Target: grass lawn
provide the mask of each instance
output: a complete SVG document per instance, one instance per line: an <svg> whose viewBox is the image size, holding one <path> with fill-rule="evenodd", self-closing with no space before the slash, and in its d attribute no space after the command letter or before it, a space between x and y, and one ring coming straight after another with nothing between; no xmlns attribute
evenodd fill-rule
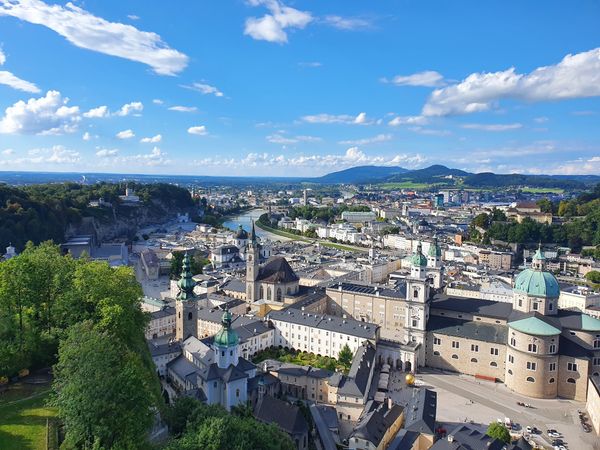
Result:
<svg viewBox="0 0 600 450"><path fill-rule="evenodd" d="M0 394L0 450L46 450L46 420L56 418L56 410L45 405L46 400L49 394L49 386L37 386L21 384L4 393Z"/></svg>
<svg viewBox="0 0 600 450"><path fill-rule="evenodd" d="M380 189L386 190L407 189L425 189L431 187L431 185L426 183L417 183L410 181L405 182L391 183L384 183L377 185Z"/></svg>
<svg viewBox="0 0 600 450"><path fill-rule="evenodd" d="M256 354L252 359L253 363L258 364L265 360L270 359L277 360L282 362L291 363L304 366L309 366L334 371L338 368L347 374L350 367L339 363L336 359L325 356L317 356L317 355L305 352L296 352L275 348L268 348Z"/></svg>
<svg viewBox="0 0 600 450"><path fill-rule="evenodd" d="M522 189L522 192L529 193L549 193L560 194L564 193L564 189L558 188L542 188L526 187Z"/></svg>

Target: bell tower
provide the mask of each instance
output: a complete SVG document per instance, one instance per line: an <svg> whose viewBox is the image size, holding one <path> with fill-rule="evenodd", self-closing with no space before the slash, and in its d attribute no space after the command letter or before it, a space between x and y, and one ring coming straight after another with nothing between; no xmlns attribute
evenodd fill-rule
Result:
<svg viewBox="0 0 600 450"><path fill-rule="evenodd" d="M246 251L247 255L246 264L246 300L248 304L260 299L257 298L258 287L256 281L258 277L259 271L260 249L256 237L254 221L253 221L249 240Z"/></svg>
<svg viewBox="0 0 600 450"><path fill-rule="evenodd" d="M192 277L190 257L186 251L183 260L181 277L177 284L179 288L179 292L176 298L176 340L182 341L191 336L197 336L198 312L196 298L194 291L195 283Z"/></svg>

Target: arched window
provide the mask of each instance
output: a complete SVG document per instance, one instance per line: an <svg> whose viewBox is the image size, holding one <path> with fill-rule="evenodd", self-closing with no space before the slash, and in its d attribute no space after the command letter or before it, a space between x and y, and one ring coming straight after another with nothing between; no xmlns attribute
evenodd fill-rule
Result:
<svg viewBox="0 0 600 450"><path fill-rule="evenodd" d="M419 290L418 289L414 289L413 296L414 298L418 298L419 294Z"/></svg>
<svg viewBox="0 0 600 450"><path fill-rule="evenodd" d="M600 375L600 373L598 372L594 372L592 375L595 377L599 377Z"/></svg>
<svg viewBox="0 0 600 450"><path fill-rule="evenodd" d="M264 297L264 288L261 284L259 291L260 300L261 299L265 298Z"/></svg>
<svg viewBox="0 0 600 450"><path fill-rule="evenodd" d="M279 302L283 301L282 300L282 292L281 288L277 288L277 293L276 300Z"/></svg>
<svg viewBox="0 0 600 450"><path fill-rule="evenodd" d="M267 288L267 300L271 300L271 289Z"/></svg>
<svg viewBox="0 0 600 450"><path fill-rule="evenodd" d="M527 377L526 380L528 382L535 382L535 379L532 377Z"/></svg>
<svg viewBox="0 0 600 450"><path fill-rule="evenodd" d="M509 369L508 372L509 375L513 375L513 373L511 369Z"/></svg>
<svg viewBox="0 0 600 450"><path fill-rule="evenodd" d="M475 358L471 358L471 363L476 363L479 361Z"/></svg>
<svg viewBox="0 0 600 450"><path fill-rule="evenodd" d="M188 320L192 320L193 315L192 312L189 312L188 315Z"/></svg>
<svg viewBox="0 0 600 450"><path fill-rule="evenodd" d="M450 357L453 359L459 359L458 355L454 354Z"/></svg>
<svg viewBox="0 0 600 450"><path fill-rule="evenodd" d="M493 361L491 363L490 361L490 366L495 367L497 367L497 363Z"/></svg>
<svg viewBox="0 0 600 450"><path fill-rule="evenodd" d="M595 339L593 342L593 347L596 348L600 348L600 339Z"/></svg>
<svg viewBox="0 0 600 450"><path fill-rule="evenodd" d="M576 382L574 378L568 378L567 381L567 383L575 384Z"/></svg>
<svg viewBox="0 0 600 450"><path fill-rule="evenodd" d="M553 377L552 376L549 380L549 384L551 384L555 383L555 378Z"/></svg>

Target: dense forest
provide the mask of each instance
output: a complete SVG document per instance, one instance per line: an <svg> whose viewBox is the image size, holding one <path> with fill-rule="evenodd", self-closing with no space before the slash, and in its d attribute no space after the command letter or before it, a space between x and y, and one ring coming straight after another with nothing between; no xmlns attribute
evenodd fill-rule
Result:
<svg viewBox="0 0 600 450"><path fill-rule="evenodd" d="M366 212L371 211L371 208L367 206L349 206L344 204L340 205L323 208L318 208L310 205L302 206L296 206L289 209L288 216L292 219L301 218L309 220L322 220L329 223L333 223L336 217L341 215L345 211Z"/></svg>
<svg viewBox="0 0 600 450"><path fill-rule="evenodd" d="M560 222L551 225L541 224L526 217L520 224L515 221L508 221L504 213L498 210L493 210L490 214L482 213L475 217L470 225L469 232L471 239L477 242L482 241L487 244L493 240L498 240L511 243L553 243L569 247L576 252L580 252L583 246L595 246L597 250L587 250L585 254L600 255L600 183L592 191L584 193L576 198L555 203L546 199L540 200L538 204L543 212L551 212L560 217Z"/></svg>
<svg viewBox="0 0 600 450"><path fill-rule="evenodd" d="M27 241L38 243L49 240L59 243L64 241L64 235L69 225L78 225L84 217L93 217L100 222L112 222L116 214L127 215L132 208L122 205L118 195L124 194L124 187L117 184L100 183L92 185L85 185L74 183L64 183L62 184L48 184L13 187L6 185L0 185L0 250L12 243L19 251L23 249ZM189 192L185 189L170 184L131 184L142 203L141 207L146 208L151 215L160 218L173 209L183 210L191 208L194 204ZM100 198L113 204L112 208L95 208L89 206L89 202Z"/></svg>

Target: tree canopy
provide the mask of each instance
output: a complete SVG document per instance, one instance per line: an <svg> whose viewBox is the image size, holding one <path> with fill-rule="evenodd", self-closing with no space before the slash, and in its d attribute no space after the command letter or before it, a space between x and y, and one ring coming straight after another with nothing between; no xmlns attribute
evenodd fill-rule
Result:
<svg viewBox="0 0 600 450"><path fill-rule="evenodd" d="M511 438L509 430L503 424L496 422L491 422L487 429L486 434L491 437L499 440L505 443L511 443Z"/></svg>

